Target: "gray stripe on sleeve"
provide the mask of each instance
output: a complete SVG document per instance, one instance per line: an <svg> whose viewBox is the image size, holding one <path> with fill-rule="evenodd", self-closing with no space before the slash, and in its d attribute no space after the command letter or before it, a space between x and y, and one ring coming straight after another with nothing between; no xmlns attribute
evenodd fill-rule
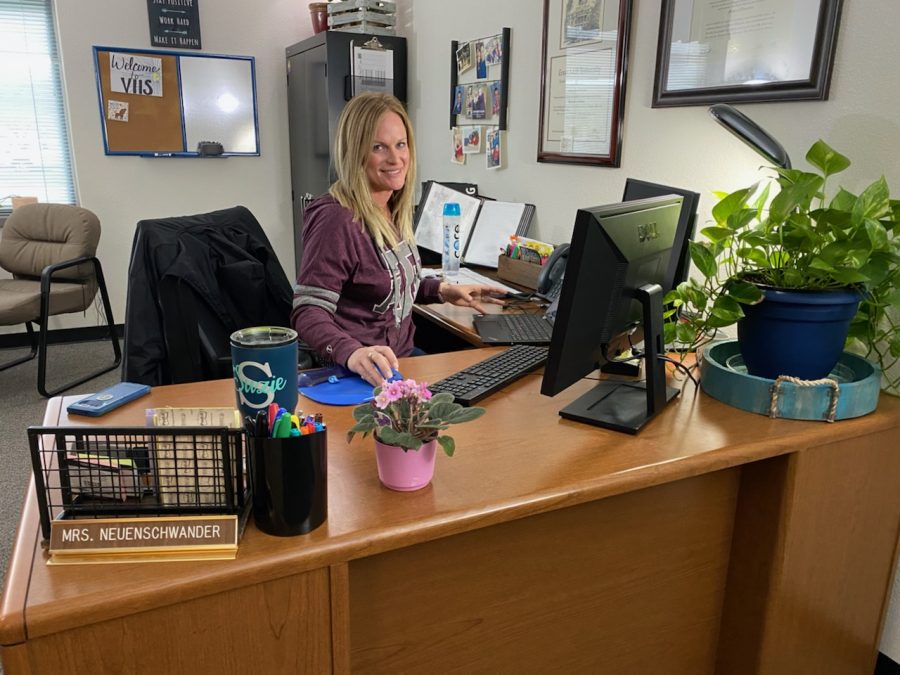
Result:
<svg viewBox="0 0 900 675"><path fill-rule="evenodd" d="M300 306L305 305L310 305L320 307L332 314L336 312L338 302L340 298L340 294L330 290L318 287L302 285L298 284L294 286L293 308L295 309Z"/></svg>

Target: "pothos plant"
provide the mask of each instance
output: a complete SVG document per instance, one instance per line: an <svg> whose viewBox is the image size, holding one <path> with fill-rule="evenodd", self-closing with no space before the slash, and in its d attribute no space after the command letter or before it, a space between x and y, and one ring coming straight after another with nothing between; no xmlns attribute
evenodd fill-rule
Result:
<svg viewBox="0 0 900 675"><path fill-rule="evenodd" d="M775 176L729 194L717 193L719 200L712 210L713 224L701 230L707 241L690 242L690 255L700 278L691 277L666 295L665 338L683 351L692 351L713 337L718 329L732 325L744 316L742 306L763 301L762 287L810 291L846 288L858 290L862 299L847 340L865 355L878 360L884 373L900 360L900 200L892 200L883 175L857 195L841 187L829 199L826 189L829 178L850 167L850 160L819 139L805 157L814 172L774 167ZM900 389L900 372L885 384L887 389Z"/></svg>
<svg viewBox="0 0 900 675"><path fill-rule="evenodd" d="M450 425L471 421L484 414L485 409L480 407L464 407L454 402L453 394L446 393L432 394L425 383L418 383L413 379L385 382L374 390L374 400L355 407L352 414L357 423L348 431L348 442L359 432L365 437L372 432L381 443L401 447L404 451L417 450L424 444L436 439L447 456L453 456L455 449L455 440L446 434L441 435Z"/></svg>

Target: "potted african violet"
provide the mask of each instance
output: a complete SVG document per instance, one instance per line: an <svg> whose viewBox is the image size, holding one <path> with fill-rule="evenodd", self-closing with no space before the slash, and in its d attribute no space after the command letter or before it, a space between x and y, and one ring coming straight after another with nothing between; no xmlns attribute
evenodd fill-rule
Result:
<svg viewBox="0 0 900 675"><path fill-rule="evenodd" d="M348 443L358 432L365 436L374 432L377 467L380 480L388 488L401 491L411 491L426 487L433 477L437 444L441 446L447 456L453 456L455 449L454 438L442 433L451 425L471 421L484 414L485 409L478 407L466 408L454 402L453 394L445 393L432 394L425 384L409 379L385 382L374 390L374 400L353 408L353 415L356 423L348 432Z"/></svg>

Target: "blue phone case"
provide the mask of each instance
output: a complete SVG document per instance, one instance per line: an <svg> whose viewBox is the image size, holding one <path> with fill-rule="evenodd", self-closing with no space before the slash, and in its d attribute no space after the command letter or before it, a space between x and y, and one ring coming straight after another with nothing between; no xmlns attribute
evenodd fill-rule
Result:
<svg viewBox="0 0 900 675"><path fill-rule="evenodd" d="M77 414L91 416L100 416L150 392L150 385L125 382L121 382L75 402L66 407L69 414Z"/></svg>

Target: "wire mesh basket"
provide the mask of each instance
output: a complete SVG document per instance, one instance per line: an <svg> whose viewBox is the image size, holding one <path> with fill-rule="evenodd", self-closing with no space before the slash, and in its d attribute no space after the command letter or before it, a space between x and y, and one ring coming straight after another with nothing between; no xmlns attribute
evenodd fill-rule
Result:
<svg viewBox="0 0 900 675"><path fill-rule="evenodd" d="M28 437L43 537L48 540L53 519L220 514L237 515L245 519L252 502L246 471L246 449L241 430L220 427L118 428L84 427L29 427Z"/></svg>

